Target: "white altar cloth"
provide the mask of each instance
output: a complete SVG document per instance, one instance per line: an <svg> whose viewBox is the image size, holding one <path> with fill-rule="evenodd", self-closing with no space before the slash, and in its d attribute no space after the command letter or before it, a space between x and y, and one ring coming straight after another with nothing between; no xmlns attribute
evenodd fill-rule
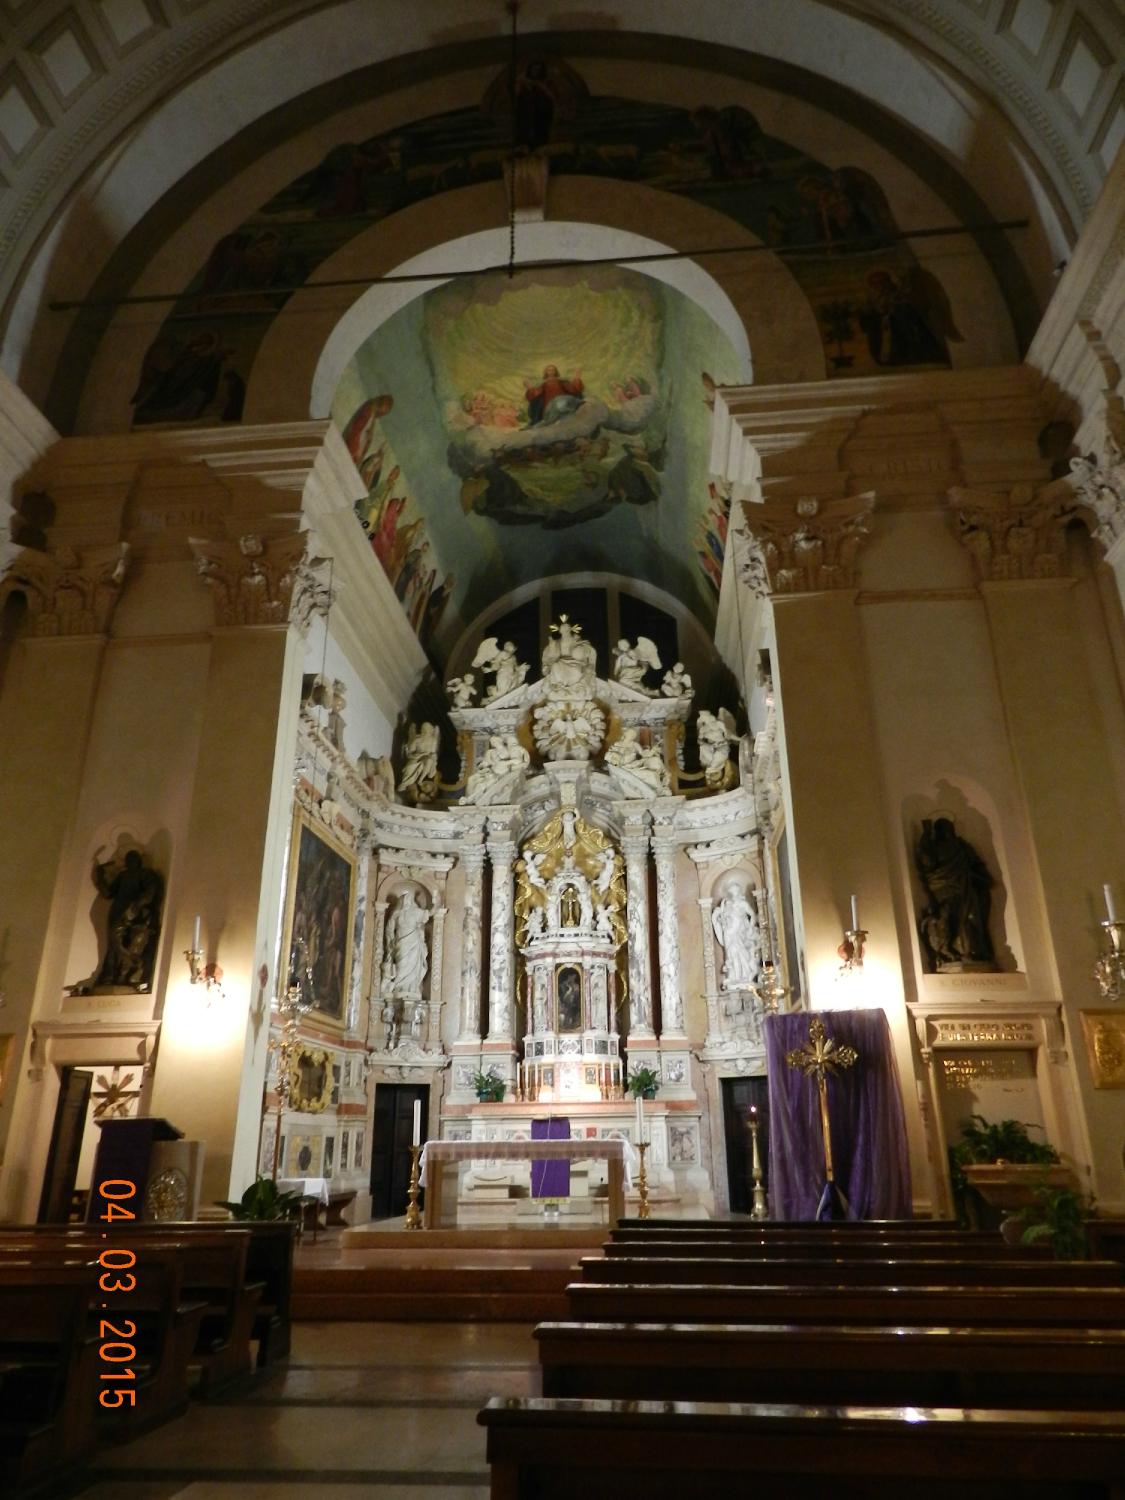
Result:
<svg viewBox="0 0 1125 1500"><path fill-rule="evenodd" d="M329 1205L330 1195L329 1179L321 1177L308 1178L278 1179L277 1186L280 1191L295 1193L305 1199L312 1199L324 1206Z"/></svg>

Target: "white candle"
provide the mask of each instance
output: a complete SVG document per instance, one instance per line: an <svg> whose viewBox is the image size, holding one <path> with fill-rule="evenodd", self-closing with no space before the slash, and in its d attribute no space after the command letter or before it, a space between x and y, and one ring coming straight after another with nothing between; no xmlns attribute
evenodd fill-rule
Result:
<svg viewBox="0 0 1125 1500"><path fill-rule="evenodd" d="M413 1105L413 1127L412 1144L416 1146L420 1145L421 1139L421 1101L416 1099Z"/></svg>
<svg viewBox="0 0 1125 1500"><path fill-rule="evenodd" d="M635 1098L636 1120L636 1143L639 1144L643 1142L643 1101L642 1097L639 1093Z"/></svg>
<svg viewBox="0 0 1125 1500"><path fill-rule="evenodd" d="M193 934L191 946L194 951L200 951L201 943L201 917L197 914L194 919Z"/></svg>
<svg viewBox="0 0 1125 1500"><path fill-rule="evenodd" d="M853 931L859 931L858 907L857 898L855 894L851 894L851 922Z"/></svg>
<svg viewBox="0 0 1125 1500"><path fill-rule="evenodd" d="M1108 920L1111 922L1116 922L1117 918L1113 892L1110 884L1106 883L1103 886L1103 893Z"/></svg>

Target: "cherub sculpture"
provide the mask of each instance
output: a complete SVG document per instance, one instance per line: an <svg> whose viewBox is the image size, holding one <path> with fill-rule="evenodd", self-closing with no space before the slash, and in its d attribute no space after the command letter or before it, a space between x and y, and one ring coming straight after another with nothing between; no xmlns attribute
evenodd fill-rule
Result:
<svg viewBox="0 0 1125 1500"><path fill-rule="evenodd" d="M451 678L446 685L452 706L456 708L462 708L470 706L476 691L475 680L475 673L467 672L462 676Z"/></svg>
<svg viewBox="0 0 1125 1500"><path fill-rule="evenodd" d="M640 635L632 646L626 639L619 639L614 649L614 678L623 685L640 691L648 691L643 680L649 670L660 671L661 664L656 646L649 638Z"/></svg>
<svg viewBox="0 0 1125 1500"><path fill-rule="evenodd" d="M705 710L699 713L697 721L697 738L701 768L704 773L705 784L711 789L720 789L729 784L733 777L729 760L729 746L738 739L733 717L727 709L720 709L717 716Z"/></svg>
<svg viewBox="0 0 1125 1500"><path fill-rule="evenodd" d="M663 696L671 698L690 696L693 691L693 685L691 677L684 667L683 662L677 661L671 669L665 674L661 686L661 692Z"/></svg>

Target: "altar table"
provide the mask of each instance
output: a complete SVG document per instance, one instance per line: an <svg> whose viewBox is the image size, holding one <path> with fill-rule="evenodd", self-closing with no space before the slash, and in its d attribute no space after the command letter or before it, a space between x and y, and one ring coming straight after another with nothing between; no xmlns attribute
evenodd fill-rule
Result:
<svg viewBox="0 0 1125 1500"><path fill-rule="evenodd" d="M638 1155L630 1143L618 1137L604 1140L582 1139L573 1140L427 1141L421 1156L420 1184L425 1187L424 1228L440 1228L444 1169L446 1164L465 1161L562 1160L568 1161L604 1159L608 1162L608 1225L611 1229L624 1216L624 1188L632 1183L632 1169Z"/></svg>

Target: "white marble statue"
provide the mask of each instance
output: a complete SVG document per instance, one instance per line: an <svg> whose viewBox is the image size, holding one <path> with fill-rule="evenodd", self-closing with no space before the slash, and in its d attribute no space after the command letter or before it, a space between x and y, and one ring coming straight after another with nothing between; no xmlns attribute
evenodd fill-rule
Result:
<svg viewBox="0 0 1125 1500"><path fill-rule="evenodd" d="M738 740L732 715L726 709L720 709L718 716L705 710L699 713L697 721L697 738L700 762L707 787L721 788L728 779L729 750L730 744Z"/></svg>
<svg viewBox="0 0 1125 1500"><path fill-rule="evenodd" d="M437 762L440 743L440 733L437 724L423 722L418 725L411 725L407 733L403 754L403 769L398 788L403 792L412 791L417 795L428 795L435 789L438 777Z"/></svg>
<svg viewBox="0 0 1125 1500"><path fill-rule="evenodd" d="M530 763L530 755L513 733L497 733L490 736L487 749L468 778L463 801L470 804L485 805L510 800L520 779Z"/></svg>
<svg viewBox="0 0 1125 1500"><path fill-rule="evenodd" d="M661 664L656 646L649 638L640 635L632 646L626 639L619 639L613 651L614 661L613 673L616 680L624 686L647 692L643 679L649 670L660 671Z"/></svg>
<svg viewBox="0 0 1125 1500"><path fill-rule="evenodd" d="M593 967L590 974L590 990L591 1024L596 1029L609 1031L608 1004L608 981L606 968L600 964Z"/></svg>
<svg viewBox="0 0 1125 1500"><path fill-rule="evenodd" d="M463 676L451 678L447 684L447 690L452 706L456 708L470 707L476 691L475 682L475 674L467 671Z"/></svg>
<svg viewBox="0 0 1125 1500"><path fill-rule="evenodd" d="M599 870L594 879L594 887L598 894L603 897L608 892L614 876L616 864L616 855L612 848L602 849L599 859Z"/></svg>
<svg viewBox="0 0 1125 1500"><path fill-rule="evenodd" d="M659 748L653 745L645 746L640 743L639 730L634 726L629 726L624 729L605 754L605 762L607 766L626 773L627 777L634 777L646 789L657 795L662 795L670 791L670 781L668 772Z"/></svg>
<svg viewBox="0 0 1125 1500"><path fill-rule="evenodd" d="M693 692L693 685L691 677L684 667L683 662L677 661L672 668L666 672L661 685L661 692L663 696L671 698L690 696Z"/></svg>
<svg viewBox="0 0 1125 1500"><path fill-rule="evenodd" d="M716 937L725 952L721 975L722 988L726 990L750 987L757 979L761 966L761 936L756 914L742 889L735 888L728 891L712 912L712 926Z"/></svg>
<svg viewBox="0 0 1125 1500"><path fill-rule="evenodd" d="M531 909L527 921L527 934L529 938L535 938L541 936L545 930L546 914L543 907L537 906Z"/></svg>
<svg viewBox="0 0 1125 1500"><path fill-rule="evenodd" d="M606 717L601 708L592 701L572 702L555 700L539 705L533 712L532 733L537 747L548 760L587 760L600 749L605 737Z"/></svg>
<svg viewBox="0 0 1125 1500"><path fill-rule="evenodd" d="M494 674L494 680L484 693L482 702L489 703L504 696L523 684L529 669L528 664L518 662L515 645L509 641L501 645L496 637L490 637L481 642L470 666Z"/></svg>
<svg viewBox="0 0 1125 1500"><path fill-rule="evenodd" d="M567 615L562 614L558 623L550 626L551 639L544 650L542 658L542 671L549 699L581 702L592 699L596 684L596 650L592 643L582 639L580 626L570 621Z"/></svg>
<svg viewBox="0 0 1125 1500"><path fill-rule="evenodd" d="M548 971L540 965L533 970L532 989L532 1030L537 1033L545 1032L548 1028Z"/></svg>
<svg viewBox="0 0 1125 1500"><path fill-rule="evenodd" d="M595 915L595 932L599 937L610 938L614 937L612 915L608 906L602 905L597 908Z"/></svg>
<svg viewBox="0 0 1125 1500"><path fill-rule="evenodd" d="M524 856L524 870L528 883L537 889L545 891L547 882L542 870L542 864L545 857L543 853L529 852Z"/></svg>
<svg viewBox="0 0 1125 1500"><path fill-rule="evenodd" d="M384 993L392 995L420 996L428 965L425 928L430 916L428 909L417 904L413 890L404 891L386 923L385 940Z"/></svg>

